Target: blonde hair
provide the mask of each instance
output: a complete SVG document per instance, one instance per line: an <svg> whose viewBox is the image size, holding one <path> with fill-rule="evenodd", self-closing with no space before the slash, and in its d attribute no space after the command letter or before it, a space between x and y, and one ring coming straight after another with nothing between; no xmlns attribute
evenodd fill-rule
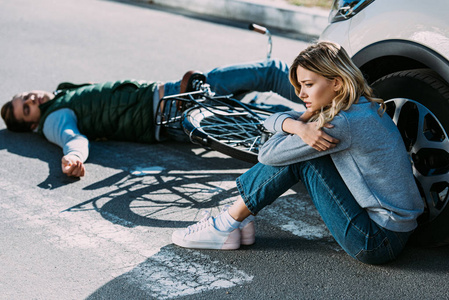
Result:
<svg viewBox="0 0 449 300"><path fill-rule="evenodd" d="M341 79L342 87L338 90L336 95L329 106L322 108L320 112L313 116L309 121L316 121L320 128L331 121L341 110L347 110L362 96L373 102L377 103L381 106L378 111L379 115L383 114L385 110L384 100L374 97L372 88L368 84L359 68L353 62L345 50L340 45L330 42L323 41L316 44L311 45L299 53L289 70L289 78L291 83L294 87L298 96L299 96L301 89L297 76L297 68L301 67L331 80L338 78Z"/></svg>

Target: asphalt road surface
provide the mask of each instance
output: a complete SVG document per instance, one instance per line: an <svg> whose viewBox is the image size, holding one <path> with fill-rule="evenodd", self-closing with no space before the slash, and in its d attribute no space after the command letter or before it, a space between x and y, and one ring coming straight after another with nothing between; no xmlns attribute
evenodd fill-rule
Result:
<svg viewBox="0 0 449 300"><path fill-rule="evenodd" d="M395 263L377 267L360 264L346 255L332 239L300 183L257 216L256 245L235 251L202 251L181 249L171 244L170 237L173 230L184 227L201 218L201 211L210 209L213 213L236 198L235 178L247 170L250 165L187 143L170 142L151 145L115 142L92 142L86 176L80 180L67 178L60 170L61 149L47 142L36 134L16 134L8 132L2 122L0 129L0 299L336 299L446 299L449 263L448 248L426 249L408 247ZM207 70L217 66L263 59L266 51L266 37L248 31L245 24L214 20L152 6L101 0L0 0L0 104L6 102L16 93L32 89L53 90L59 82L68 81L80 83L133 78L164 81L178 79L189 69ZM290 62L307 43L278 34L273 37L274 45L273 56Z"/></svg>

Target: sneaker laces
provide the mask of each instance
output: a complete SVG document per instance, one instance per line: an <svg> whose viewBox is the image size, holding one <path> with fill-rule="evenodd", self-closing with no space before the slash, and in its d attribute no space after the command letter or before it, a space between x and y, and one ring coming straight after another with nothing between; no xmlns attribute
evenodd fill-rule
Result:
<svg viewBox="0 0 449 300"><path fill-rule="evenodd" d="M209 219L211 218L211 214L210 211L206 210L205 210L200 213L204 216L203 217L200 221L195 224L191 225L186 228L187 233L185 234L190 234L201 230L205 228L210 225Z"/></svg>

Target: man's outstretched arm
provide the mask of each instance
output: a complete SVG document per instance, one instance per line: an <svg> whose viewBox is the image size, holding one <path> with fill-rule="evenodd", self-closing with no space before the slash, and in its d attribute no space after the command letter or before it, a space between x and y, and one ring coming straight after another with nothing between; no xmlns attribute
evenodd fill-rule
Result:
<svg viewBox="0 0 449 300"><path fill-rule="evenodd" d="M50 114L45 121L43 131L46 138L51 142L61 147L63 150L64 155L61 160L61 167L63 172L69 176L78 177L84 176L86 172L84 163L89 155L89 142L87 138L79 132L77 125L77 119L75 113L69 109L61 109Z"/></svg>

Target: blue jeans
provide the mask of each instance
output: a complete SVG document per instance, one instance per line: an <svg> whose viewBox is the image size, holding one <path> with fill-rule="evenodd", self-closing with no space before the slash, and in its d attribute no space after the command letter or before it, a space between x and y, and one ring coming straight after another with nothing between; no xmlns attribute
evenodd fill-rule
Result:
<svg viewBox="0 0 449 300"><path fill-rule="evenodd" d="M371 264L382 264L395 259L403 249L412 232L394 232L381 227L371 220L366 210L361 208L348 189L337 170L330 156L324 156L315 159L281 167L268 166L259 163L245 173L237 179L237 186L244 201L251 213L256 214L264 207L270 204L301 179L304 184L324 222L335 239L344 250L352 257L364 263Z"/></svg>
<svg viewBox="0 0 449 300"><path fill-rule="evenodd" d="M265 92L272 91L287 99L297 103L303 103L297 96L293 87L289 82L288 73L289 69L287 64L277 59L271 59L265 61L234 65L216 68L206 73L206 81L210 86L212 91L219 95L236 94L243 91L252 91ZM164 88L164 94L169 95L178 94L180 91L180 81L175 82L166 82Z"/></svg>

